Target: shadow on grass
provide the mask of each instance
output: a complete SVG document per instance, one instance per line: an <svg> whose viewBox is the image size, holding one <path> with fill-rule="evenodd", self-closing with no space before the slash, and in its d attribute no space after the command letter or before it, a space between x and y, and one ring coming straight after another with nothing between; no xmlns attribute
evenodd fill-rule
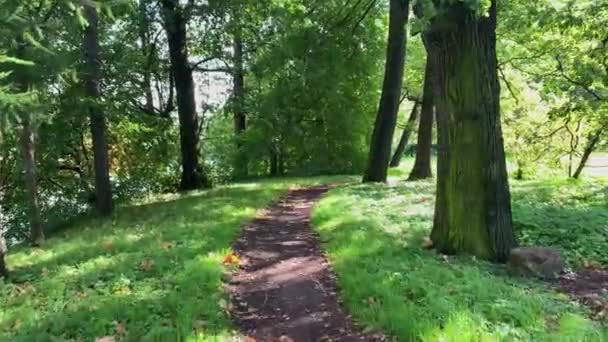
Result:
<svg viewBox="0 0 608 342"><path fill-rule="evenodd" d="M124 341L206 341L225 336L230 329L230 324L224 313L226 304L222 287L223 270L222 259L245 221L276 198L287 187L287 183L269 183L261 186L243 185L221 188L200 194L162 202L122 208L111 220L92 220L49 240L44 249L18 249L7 258L13 267L14 284L6 284L0 287L0 339L15 341L54 341L53 338L90 340L100 336L124 334ZM206 335L193 337L196 330Z"/></svg>
<svg viewBox="0 0 608 342"><path fill-rule="evenodd" d="M401 341L420 340L428 341L531 340L601 341L607 337L605 330L585 319L583 309L573 305L564 297L536 282L510 278L498 267L466 257L446 258L420 248L422 238L428 234L431 227L433 206L431 182L414 182L395 186L363 185L333 190L317 207L313 215L313 221L327 248L342 291L342 297L349 310L359 322L372 328L383 330Z"/></svg>

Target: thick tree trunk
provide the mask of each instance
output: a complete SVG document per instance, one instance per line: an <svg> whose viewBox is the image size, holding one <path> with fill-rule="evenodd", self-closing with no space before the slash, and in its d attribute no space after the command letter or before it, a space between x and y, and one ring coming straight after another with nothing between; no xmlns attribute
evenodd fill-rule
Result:
<svg viewBox="0 0 608 342"><path fill-rule="evenodd" d="M581 159L572 177L576 179L580 178L581 175L584 168L585 167L592 152L594 152L596 148L598 143L599 143L604 130L605 130L606 126L602 126L589 137L589 140L585 148Z"/></svg>
<svg viewBox="0 0 608 342"><path fill-rule="evenodd" d="M163 12L168 41L171 67L175 82L180 130L180 140L182 163L182 172L180 189L185 191L197 189L203 187L210 187L210 181L205 175L199 163L199 138L198 133L199 121L197 115L195 99L195 88L192 71L188 59L187 38L185 14L177 1L167 0L162 0Z"/></svg>
<svg viewBox="0 0 608 342"><path fill-rule="evenodd" d="M435 247L442 253L450 254L464 252L495 261L505 261L516 242L513 231L509 190L500 119L499 97L500 93L496 61L496 4L494 0L488 16L478 16L460 2L447 6L441 15L433 19L430 34L438 85L435 96L438 116L439 151L437 192L434 225L431 237Z"/></svg>
<svg viewBox="0 0 608 342"><path fill-rule="evenodd" d="M409 180L418 180L432 177L431 164L432 131L435 114L434 109L433 90L435 83L433 79L432 56L427 53L427 61L425 69L425 76L423 90L423 98L418 133L415 162L412 170L409 176Z"/></svg>
<svg viewBox="0 0 608 342"><path fill-rule="evenodd" d="M93 3L87 0L83 0L84 14L88 24L84 32L83 45L86 61L86 72L84 76L86 94L89 99L90 130L92 135L94 162L95 184L95 190L96 194L95 205L98 212L103 215L109 215L112 211L113 206L112 199L112 191L109 174L109 164L106 122L105 116L99 102L102 96L101 86L102 74L102 66L100 57L99 34L98 28L99 24L99 19L96 7Z"/></svg>
<svg viewBox="0 0 608 342"><path fill-rule="evenodd" d="M409 138L417 120L419 103L415 102L408 119L405 127L403 130L400 140L389 165L391 167L398 167L403 157L404 152L407 145L409 141Z"/></svg>
<svg viewBox="0 0 608 342"><path fill-rule="evenodd" d="M24 112L21 116L22 125L21 140L21 148L23 157L25 185L26 187L28 207L28 216L30 223L30 239L33 246L41 246L44 242L44 233L42 221L40 214L38 195L37 190L37 172L35 158L35 131L30 112Z"/></svg>
<svg viewBox="0 0 608 342"><path fill-rule="evenodd" d="M243 150L243 134L246 128L245 97L243 46L241 27L237 24L234 36L234 60L233 83L234 117L234 122L235 136L237 151L235 163L235 178L240 179L247 177L248 173L248 162L246 153Z"/></svg>
<svg viewBox="0 0 608 342"><path fill-rule="evenodd" d="M363 182L386 182L392 141L398 113L406 52L406 28L409 12L409 0L390 0L389 34L388 39L384 81L382 93L371 141L367 168L363 178Z"/></svg>

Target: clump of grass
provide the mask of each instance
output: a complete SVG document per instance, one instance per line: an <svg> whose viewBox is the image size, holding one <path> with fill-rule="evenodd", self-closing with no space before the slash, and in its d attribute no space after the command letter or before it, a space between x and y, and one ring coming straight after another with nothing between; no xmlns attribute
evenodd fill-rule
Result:
<svg viewBox="0 0 608 342"><path fill-rule="evenodd" d="M222 187L209 191L184 195L167 195L136 205L122 208L110 219L95 219L84 222L49 239L43 249L15 248L7 258L12 271L12 283L0 284L0 341L90 341L103 336L111 336L121 341L225 341L234 333L226 313L227 301L222 287L225 271L222 261L243 224L294 184L312 184L341 181L345 178L327 178L265 180Z"/></svg>
<svg viewBox="0 0 608 342"><path fill-rule="evenodd" d="M356 185L333 190L317 206L313 214L313 221L326 246L340 285L344 302L360 323L371 328L382 330L402 341L420 340L425 341L501 341L505 340L564 341L602 341L608 338L606 329L587 319L585 309L573 303L565 296L553 291L537 281L509 277L503 268L468 257L444 257L421 248L424 237L428 235L432 225L434 198L434 182L404 182L394 178L389 185ZM521 213L522 198L526 198L522 184L521 192L515 196L515 217L520 220L527 215ZM601 225L594 228L600 232Z"/></svg>

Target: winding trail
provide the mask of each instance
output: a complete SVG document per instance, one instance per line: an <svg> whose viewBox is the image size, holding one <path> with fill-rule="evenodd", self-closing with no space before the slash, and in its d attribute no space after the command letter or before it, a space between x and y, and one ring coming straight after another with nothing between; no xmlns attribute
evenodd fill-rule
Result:
<svg viewBox="0 0 608 342"><path fill-rule="evenodd" d="M229 285L232 300L231 313L235 323L247 337L245 341L297 341L372 341L376 339L364 336L355 329L350 319L341 308L337 298L335 278L327 261L320 250L317 239L310 226L310 213L315 202L328 190L327 186L314 188L291 190L276 203L268 208L249 224L235 244L234 248L241 260L241 267L233 276Z"/></svg>

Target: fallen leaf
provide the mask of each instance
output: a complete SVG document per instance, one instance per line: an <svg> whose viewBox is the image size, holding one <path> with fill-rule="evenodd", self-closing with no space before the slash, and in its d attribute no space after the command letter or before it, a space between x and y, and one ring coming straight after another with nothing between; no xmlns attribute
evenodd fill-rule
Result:
<svg viewBox="0 0 608 342"><path fill-rule="evenodd" d="M233 252L230 252L229 254L224 257L223 264L226 265L234 265L236 266L240 264L240 260L238 256Z"/></svg>

